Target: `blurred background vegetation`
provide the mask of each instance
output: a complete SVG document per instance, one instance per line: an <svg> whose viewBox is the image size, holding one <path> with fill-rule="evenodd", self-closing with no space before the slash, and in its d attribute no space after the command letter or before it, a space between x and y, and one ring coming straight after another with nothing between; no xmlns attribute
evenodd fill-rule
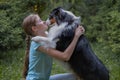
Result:
<svg viewBox="0 0 120 80"><path fill-rule="evenodd" d="M120 0L0 0L0 79L3 80L20 80L21 76L22 67L24 54L25 44L24 46L25 40L25 35L22 29L22 22L25 16L26 16L32 13L38 13L43 20L46 20L51 10L59 6L60 6L67 10L71 11L77 16L81 16L82 23L84 26L86 30L85 34L89 40L96 54L103 62L108 68L110 70L110 74L111 80L120 80ZM66 72L64 70L58 69L60 67L56 67L56 64L54 64L52 74L58 73L62 71L62 72ZM55 70L60 70L58 71Z"/></svg>

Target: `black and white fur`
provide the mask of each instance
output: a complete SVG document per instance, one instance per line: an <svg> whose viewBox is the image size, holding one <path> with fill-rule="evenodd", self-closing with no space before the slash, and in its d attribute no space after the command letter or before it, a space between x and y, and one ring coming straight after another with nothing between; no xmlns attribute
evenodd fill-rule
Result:
<svg viewBox="0 0 120 80"><path fill-rule="evenodd" d="M76 47L70 59L67 63L69 64L69 66L71 69L80 79L85 80L109 80L109 71L107 69L94 53L90 46L89 42L88 41L84 35L82 35L79 39L77 43ZM44 43L48 42L47 43L45 47L51 47L55 48L55 46L57 50L63 51L68 47L72 40L74 36L74 32L78 25L80 25L80 18L75 16L74 14L59 7L52 10L52 12L50 14L49 20L53 18L54 18L56 19L56 23L54 25L49 31L48 36L47 38L39 37L34 37L33 40L36 41L43 41Z"/></svg>

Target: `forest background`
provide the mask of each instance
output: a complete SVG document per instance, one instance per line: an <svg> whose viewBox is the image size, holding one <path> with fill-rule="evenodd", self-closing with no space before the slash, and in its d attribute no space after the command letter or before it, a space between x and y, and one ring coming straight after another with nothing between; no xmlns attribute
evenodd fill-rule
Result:
<svg viewBox="0 0 120 80"><path fill-rule="evenodd" d="M120 80L120 0L0 0L0 79L3 80L17 80L21 78L21 74L24 57L25 45L25 34L23 31L22 26L22 22L25 17L26 16L32 13L38 13L44 21L45 20L47 19L51 10L59 6L63 7L63 8L72 12L77 16L81 16L81 21L84 26L86 31L85 34L90 42L91 45L93 49L96 54L103 62L109 70L110 72L110 79L113 80ZM53 71L52 74L63 72L65 72L66 71L58 67L57 66L56 62L53 67ZM13 72L12 74L10 73Z"/></svg>

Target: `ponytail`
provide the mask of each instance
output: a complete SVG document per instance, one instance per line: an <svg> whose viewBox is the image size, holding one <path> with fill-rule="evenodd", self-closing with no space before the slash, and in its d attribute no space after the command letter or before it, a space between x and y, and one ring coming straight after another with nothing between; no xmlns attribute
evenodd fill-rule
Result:
<svg viewBox="0 0 120 80"><path fill-rule="evenodd" d="M30 36L28 35L26 35L26 47L25 56L23 69L23 73L22 74L23 78L26 78L28 72L29 66L29 56L30 44Z"/></svg>

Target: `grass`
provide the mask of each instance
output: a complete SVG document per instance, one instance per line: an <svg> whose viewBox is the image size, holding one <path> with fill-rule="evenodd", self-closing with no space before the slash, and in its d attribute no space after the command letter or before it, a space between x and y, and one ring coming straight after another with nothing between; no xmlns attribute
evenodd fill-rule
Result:
<svg viewBox="0 0 120 80"><path fill-rule="evenodd" d="M110 80L120 80L120 55L113 53L112 53L110 49L106 48L105 49L102 45L98 44L96 44L92 45L92 46L94 50L95 53L96 51L96 54L102 61L108 69L110 73Z"/></svg>
<svg viewBox="0 0 120 80"><path fill-rule="evenodd" d="M0 62L0 79L3 80L20 80L21 76L23 61L23 50L19 49L21 50L9 51L6 52L8 53L1 53L2 57L1 55Z"/></svg>
<svg viewBox="0 0 120 80"><path fill-rule="evenodd" d="M9 51L2 53L0 51L0 80L18 80L22 79L21 75L22 71L23 61L24 55L24 51L25 53L24 49L17 49L19 50ZM112 53L111 52L109 49L104 49L101 45L97 44L93 44L92 46L94 50L95 53L96 51L96 54L103 62L109 70L110 72L110 80L120 80L120 56L117 55ZM52 74L63 73L67 71L65 70L54 61L53 66L52 73L50 74L54 75Z"/></svg>

